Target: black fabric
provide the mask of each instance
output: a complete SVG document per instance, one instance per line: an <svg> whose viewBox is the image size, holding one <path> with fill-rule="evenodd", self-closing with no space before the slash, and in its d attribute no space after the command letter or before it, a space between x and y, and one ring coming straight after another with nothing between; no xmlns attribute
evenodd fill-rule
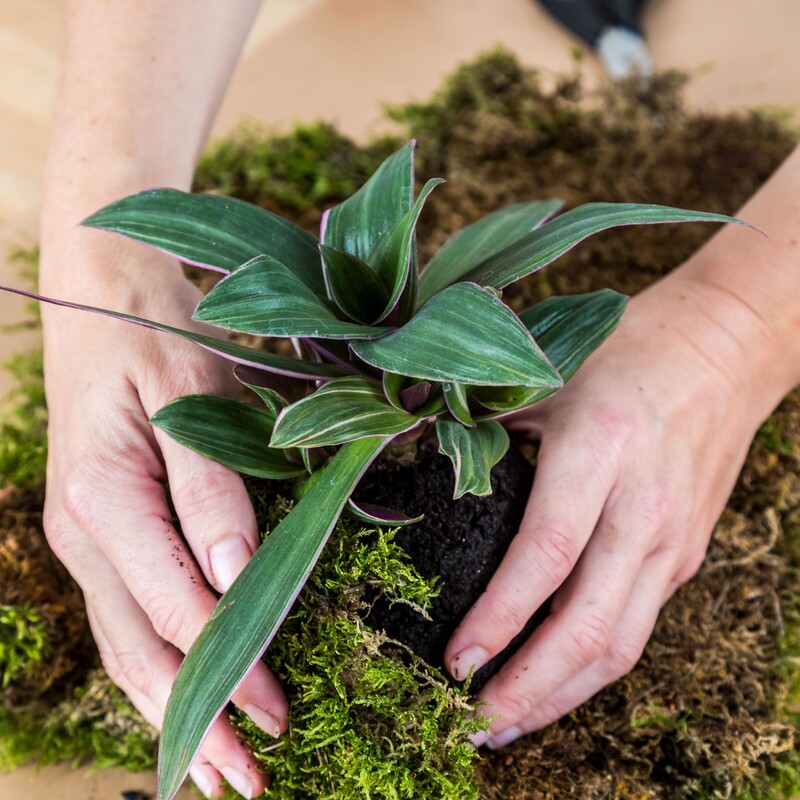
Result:
<svg viewBox="0 0 800 800"><path fill-rule="evenodd" d="M642 35L639 16L646 0L538 0L539 5L560 23L593 48L603 29L609 26L622 26Z"/></svg>

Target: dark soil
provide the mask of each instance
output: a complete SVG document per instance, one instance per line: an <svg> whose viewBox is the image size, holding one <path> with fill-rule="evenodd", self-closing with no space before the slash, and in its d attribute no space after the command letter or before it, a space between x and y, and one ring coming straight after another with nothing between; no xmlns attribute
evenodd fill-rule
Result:
<svg viewBox="0 0 800 800"><path fill-rule="evenodd" d="M440 592L429 611L430 619L426 620L415 609L399 604L390 607L383 603L376 604L366 621L374 628L405 644L431 665L444 669L444 652L448 641L460 621L482 593L499 565L521 522L533 480L533 466L513 447L491 473L492 494L484 497L469 495L453 501L454 479L453 465L449 458L436 452L435 443L430 442L420 447L418 462L407 466L388 460L379 461L365 477L356 493L356 499L397 509L411 516L424 515L423 520L400 530L395 541L407 552L418 571L426 578L439 577ZM524 631L503 651L474 675L470 688L477 691L511 655L535 624L533 618Z"/></svg>

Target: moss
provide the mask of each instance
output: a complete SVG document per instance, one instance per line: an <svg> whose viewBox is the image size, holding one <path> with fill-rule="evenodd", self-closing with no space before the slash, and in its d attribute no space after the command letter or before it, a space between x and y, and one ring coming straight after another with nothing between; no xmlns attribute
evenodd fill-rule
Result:
<svg viewBox="0 0 800 800"><path fill-rule="evenodd" d="M200 160L195 176L195 189L233 195L251 202L269 206L281 212L303 213L337 203L351 195L395 148L397 142L389 138L378 140L365 147L360 147L328 124L299 125L289 134L269 134L253 123L240 127L236 133L211 145Z"/></svg>
<svg viewBox="0 0 800 800"><path fill-rule="evenodd" d="M792 795L798 788L800 693L796 667L800 652L800 398L793 394L761 429L715 537L704 571L667 606L640 666L561 722L477 763L480 794L488 800L678 798L758 800ZM429 199L420 232L421 260L458 228L502 204L557 195L571 205L594 200L658 202L732 213L769 175L796 143L797 132L774 112L749 115L707 115L685 110L680 92L683 78L673 73L657 76L648 92L625 82L602 94L586 95L573 77L546 87L536 74L497 51L460 70L434 99L392 113L420 140L421 175L443 175L451 181ZM242 721L275 778L270 794L282 798L415 796L472 797L471 752L464 749L463 698L449 694L439 675L424 670L407 653L362 626L354 606L367 601L362 587L398 578L409 602L421 604L428 590L357 530L346 526L339 533L348 546L330 551L270 652L271 664L288 684L293 700L292 732L281 744L263 738ZM196 187L242 196L285 214L313 231L322 209L352 191L391 148L360 148L324 125L277 137L251 129L213 147L201 163ZM38 740L50 741L47 753L95 753L102 763L146 764L143 740L125 738L140 725L135 716L118 715L119 729L106 726L104 712L74 717L62 708L44 735L44 703L85 686L92 658L78 668L75 653L91 651L91 644L75 631L49 640L53 664L73 664L67 671L40 673L46 688L14 679L1 699L0 737L7 754L39 753ZM508 292L519 308L542 296L610 287L633 294L678 264L713 232L708 226L657 226L597 236L546 271ZM55 580L68 608L65 616L41 594L46 574L59 574L33 516L31 494L0 497L0 554L12 552L9 564L28 564L31 580L0 574L1 603L38 609L50 632L66 630L78 614L68 581ZM259 517L269 516L272 498L260 497ZM32 395L30 409L44 415L43 397ZM33 701L37 716L14 711ZM103 694L106 709L115 707L111 691ZM43 475L43 461L27 475Z"/></svg>
<svg viewBox="0 0 800 800"><path fill-rule="evenodd" d="M0 403L0 485L9 485L25 488L39 488L43 487L47 454L47 413L44 390L42 351L38 349L15 355L1 366L13 377L17 385ZM38 266L38 249L14 252L10 259L18 265L21 277L31 285L36 285ZM6 326L0 330L10 332L22 328L38 328L40 324L39 303L29 303L26 307L28 320L15 326Z"/></svg>
<svg viewBox="0 0 800 800"><path fill-rule="evenodd" d="M90 760L94 768L114 767L137 771L152 767L156 764L157 732L145 723L122 694L101 670L90 673L84 684L74 690L71 696L47 711L36 713L28 709L19 712L8 708L0 708L0 768L8 769L33 759L42 765L61 761L71 761L76 765Z"/></svg>
<svg viewBox="0 0 800 800"><path fill-rule="evenodd" d="M47 633L43 620L36 610L26 604L21 606L0 605L0 686L4 689L21 674L31 674L48 654Z"/></svg>
<svg viewBox="0 0 800 800"><path fill-rule="evenodd" d="M282 682L292 700L290 731L278 744L239 715L239 724L274 781L268 795L279 800L332 800L428 798L432 800L472 800L478 796L473 767L477 754L467 741L467 734L480 729L480 723L468 717L471 706L465 691L451 687L442 674L430 668L402 646L371 630L360 618L380 595L392 602L408 603L422 611L435 594L435 587L421 578L395 542L393 533L360 529L352 523L341 522L295 607L268 651L268 664Z"/></svg>

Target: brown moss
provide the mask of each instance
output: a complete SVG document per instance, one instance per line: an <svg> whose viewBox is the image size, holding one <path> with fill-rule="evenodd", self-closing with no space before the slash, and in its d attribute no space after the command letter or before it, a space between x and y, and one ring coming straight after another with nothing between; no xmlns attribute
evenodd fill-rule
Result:
<svg viewBox="0 0 800 800"><path fill-rule="evenodd" d="M0 705L19 709L33 704L39 707L45 707L64 697L98 660L87 622L82 594L50 549L42 531L41 495L7 486L0 489L0 605L21 606L28 604L37 611L47 632L47 647L50 654L30 674L15 681L0 691Z"/></svg>

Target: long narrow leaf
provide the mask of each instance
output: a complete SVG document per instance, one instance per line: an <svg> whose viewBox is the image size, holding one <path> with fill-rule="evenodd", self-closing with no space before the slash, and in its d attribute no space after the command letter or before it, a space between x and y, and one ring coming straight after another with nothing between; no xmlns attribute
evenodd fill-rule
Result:
<svg viewBox="0 0 800 800"><path fill-rule="evenodd" d="M366 259L381 279L383 284L390 288L391 293L388 301L377 321L381 321L391 315L411 277L411 267L417 263L412 251L415 246L415 228L426 199L436 186L444 182L442 179L431 179L426 183L414 205L385 235L380 238ZM413 307L413 302L409 301L409 306Z"/></svg>
<svg viewBox="0 0 800 800"><path fill-rule="evenodd" d="M421 305L435 293L460 279L473 268L489 257L509 246L537 227L563 207L563 200L551 199L510 205L486 216L467 226L452 236L429 261L422 273L419 284L418 305Z"/></svg>
<svg viewBox="0 0 800 800"><path fill-rule="evenodd" d="M442 419L436 421L436 432L439 443L439 452L448 456L453 463L455 472L454 500L466 493L484 496L492 493L490 478L492 468L502 459L509 447L509 437L502 425L495 421L480 422L473 428L466 428L459 423Z"/></svg>
<svg viewBox="0 0 800 800"><path fill-rule="evenodd" d="M135 316L90 306L55 299L18 289L0 285L0 290L5 291L57 306L94 313L174 335L197 344L205 349L230 361L257 369L306 380L332 378L346 374L343 369L331 364L304 362L296 359L276 355L207 335L173 327Z"/></svg>
<svg viewBox="0 0 800 800"><path fill-rule="evenodd" d="M270 257L260 256L241 267L218 283L198 305L194 318L230 330L262 336L285 337L305 337L343 339L379 336L387 332L387 328L374 328L338 319L325 303L296 277L289 268Z"/></svg>
<svg viewBox="0 0 800 800"><path fill-rule="evenodd" d="M322 257L328 295L345 314L355 321L369 326L379 320L389 300L389 292L380 276L367 263L344 251L322 244L319 249Z"/></svg>
<svg viewBox="0 0 800 800"><path fill-rule="evenodd" d="M385 161L355 195L324 213L321 239L323 243L345 251L365 261L378 240L401 218L409 211L413 204L414 177L413 172L413 157L415 142L411 141Z"/></svg>
<svg viewBox="0 0 800 800"><path fill-rule="evenodd" d="M577 295L553 297L541 302L521 313L520 318L566 381L572 376L586 359L616 328L621 318L628 300L626 296L609 289L604 289L595 292Z"/></svg>
<svg viewBox="0 0 800 800"><path fill-rule="evenodd" d="M342 447L331 462L317 474L316 480L296 506L268 537L221 600L187 655L177 675L166 709L160 746L158 800L172 800L179 788L209 729L238 686L267 647L308 577L346 502L360 478L387 441L384 436L352 442Z"/></svg>
<svg viewBox="0 0 800 800"><path fill-rule="evenodd" d="M388 335L373 341L355 341L351 347L358 357L372 365L386 371L433 381L468 383L476 385L521 385L533 387L559 387L563 381L518 318L493 294L473 284L459 283L445 289L432 297L405 326Z"/></svg>
<svg viewBox="0 0 800 800"><path fill-rule="evenodd" d="M233 198L214 195L194 194L172 189L153 189L130 196L106 206L82 222L87 226L111 231L156 247L189 263L223 272L230 272L259 255L270 255L290 267L300 280L313 291L322 292L324 287L316 239L297 225L255 205Z"/></svg>
<svg viewBox="0 0 800 800"><path fill-rule="evenodd" d="M699 221L748 224L726 215L679 209L656 205L601 203L591 203L571 210L546 223L509 246L481 262L464 276L464 280L499 289L547 265L592 234L614 227L642 224L671 223Z"/></svg>
<svg viewBox="0 0 800 800"><path fill-rule="evenodd" d="M222 397L206 395L190 395L176 399L154 414L150 422L181 444L204 456L245 474L270 479L287 479L304 474L304 470L288 460L286 452L268 446L276 417L274 413L251 406L245 403Z"/></svg>
<svg viewBox="0 0 800 800"><path fill-rule="evenodd" d="M281 412L276 423L270 444L274 447L313 447L334 445L364 437L382 434L398 434L409 430L420 422L421 417L397 409L388 402L378 381L359 377L346 377L330 381L311 395L288 407Z"/></svg>

